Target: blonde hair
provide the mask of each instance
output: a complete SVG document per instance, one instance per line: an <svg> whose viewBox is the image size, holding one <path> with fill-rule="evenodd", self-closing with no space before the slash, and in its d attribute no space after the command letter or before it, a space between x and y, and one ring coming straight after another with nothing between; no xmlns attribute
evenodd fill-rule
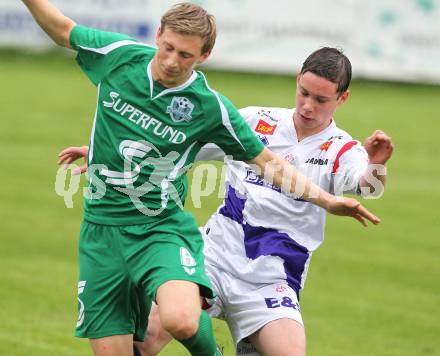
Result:
<svg viewBox="0 0 440 356"><path fill-rule="evenodd" d="M188 3L180 3L175 5L162 16L161 21L161 34L167 28L171 29L171 30L180 34L200 36L204 43L201 50L202 54L211 51L214 46L216 38L216 29L215 18L204 9L196 4Z"/></svg>

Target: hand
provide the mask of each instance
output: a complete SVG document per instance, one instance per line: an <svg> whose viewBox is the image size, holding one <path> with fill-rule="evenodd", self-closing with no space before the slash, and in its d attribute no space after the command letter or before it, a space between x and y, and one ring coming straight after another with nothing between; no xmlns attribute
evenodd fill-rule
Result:
<svg viewBox="0 0 440 356"><path fill-rule="evenodd" d="M360 222L363 226L367 227L366 219L367 220L376 225L380 223L380 219L376 216L370 212L364 207L356 199L350 198L338 197L334 197L328 204L327 211L332 214L340 216L350 216L354 218Z"/></svg>
<svg viewBox="0 0 440 356"><path fill-rule="evenodd" d="M60 152L58 156L60 157L57 163L59 165L64 164L66 169L69 164L70 164L78 159L82 157L84 158L84 164L78 168L72 171L72 175L77 175L86 172L88 168L87 164L88 150L88 146L77 147L73 146L65 149Z"/></svg>
<svg viewBox="0 0 440 356"><path fill-rule="evenodd" d="M376 130L372 135L365 140L364 145L369 157L369 163L374 164L385 164L392 154L394 147L390 137L381 130Z"/></svg>

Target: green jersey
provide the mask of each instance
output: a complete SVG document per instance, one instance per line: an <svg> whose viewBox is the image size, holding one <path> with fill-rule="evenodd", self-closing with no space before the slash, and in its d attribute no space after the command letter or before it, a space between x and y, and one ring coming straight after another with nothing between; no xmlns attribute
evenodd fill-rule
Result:
<svg viewBox="0 0 440 356"><path fill-rule="evenodd" d="M251 160L261 153L264 146L253 133L232 104L223 96L211 89L202 73L195 70L185 84L172 88L165 88L153 80L150 64L157 50L121 34L105 32L76 25L70 34L71 47L78 51L77 61L90 80L97 86L97 104L89 149L89 193L85 201L85 219L94 223L108 225L125 225L140 224L167 216L182 207L187 191L186 173L200 148L207 143L213 142L236 160Z"/></svg>

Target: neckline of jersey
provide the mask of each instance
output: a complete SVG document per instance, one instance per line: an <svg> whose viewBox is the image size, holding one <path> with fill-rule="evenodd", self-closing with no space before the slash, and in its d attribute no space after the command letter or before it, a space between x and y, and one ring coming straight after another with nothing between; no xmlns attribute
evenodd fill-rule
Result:
<svg viewBox="0 0 440 356"><path fill-rule="evenodd" d="M176 87L170 88L168 88L160 92L160 93L153 97L153 90L155 81L154 81L151 68L153 59L148 63L147 68L147 74L150 85L150 99L153 100L172 92L177 92L182 90L186 88L192 84L197 78L197 72L193 70L191 75L186 82Z"/></svg>
<svg viewBox="0 0 440 356"><path fill-rule="evenodd" d="M296 140L298 144L302 144L315 138L330 130L335 128L336 126L334 119L332 119L331 123L323 130L315 134L308 136L304 138L300 141L298 140L298 136L295 127L294 122L294 118L293 116L297 108L293 108L288 111L291 113L289 118L288 120L289 124L288 125L291 132L293 136Z"/></svg>

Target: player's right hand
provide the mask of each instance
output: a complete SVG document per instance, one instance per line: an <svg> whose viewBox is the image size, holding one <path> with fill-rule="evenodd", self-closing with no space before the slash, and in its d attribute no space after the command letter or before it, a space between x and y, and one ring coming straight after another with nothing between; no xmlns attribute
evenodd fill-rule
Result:
<svg viewBox="0 0 440 356"><path fill-rule="evenodd" d="M379 218L367 210L360 202L355 199L351 198L339 197L334 197L328 204L327 211L332 214L340 216L347 216L352 217L359 221L363 226L367 227L366 219L367 220L376 225L380 223L380 218Z"/></svg>
<svg viewBox="0 0 440 356"><path fill-rule="evenodd" d="M79 147L73 146L67 148L63 150L58 154L59 158L57 164L60 165L64 164L67 169L68 165L80 158L84 158L84 164L77 168L72 171L72 175L77 175L86 172L88 168L87 164L88 150L88 146L83 146Z"/></svg>

